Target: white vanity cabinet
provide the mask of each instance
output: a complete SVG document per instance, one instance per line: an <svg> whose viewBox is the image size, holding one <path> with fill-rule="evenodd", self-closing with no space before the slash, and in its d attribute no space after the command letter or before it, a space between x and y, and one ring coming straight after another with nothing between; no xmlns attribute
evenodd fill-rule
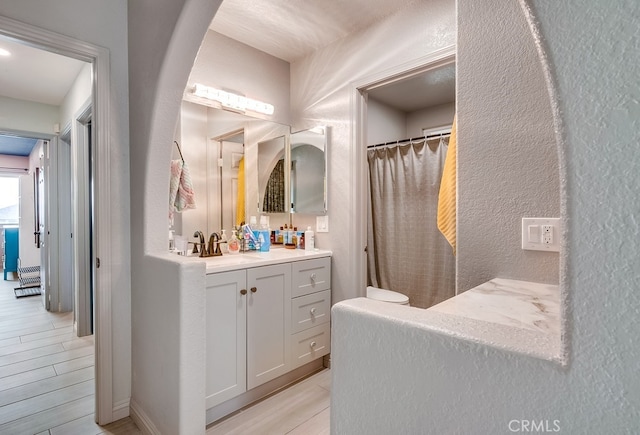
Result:
<svg viewBox="0 0 640 435"><path fill-rule="evenodd" d="M245 392L247 383L246 372L246 353L247 285L246 270L239 270L207 275L206 294L206 405L207 409L239 395Z"/></svg>
<svg viewBox="0 0 640 435"><path fill-rule="evenodd" d="M247 304L247 389L252 389L289 371L290 340L289 342L291 315L290 307L291 293L291 263L252 268L247 270L247 277L249 290Z"/></svg>
<svg viewBox="0 0 640 435"><path fill-rule="evenodd" d="M293 272L293 297L291 301L292 322L291 353L291 365L292 369L303 365L329 353L330 345L331 273L330 257L321 258L297 262L292 264Z"/></svg>
<svg viewBox="0 0 640 435"><path fill-rule="evenodd" d="M252 266L232 271L207 274L206 288L206 409L210 409L253 390L258 391L270 386L258 387L329 353L330 318L330 256L304 260L288 261L262 266ZM231 409L226 402L224 410Z"/></svg>

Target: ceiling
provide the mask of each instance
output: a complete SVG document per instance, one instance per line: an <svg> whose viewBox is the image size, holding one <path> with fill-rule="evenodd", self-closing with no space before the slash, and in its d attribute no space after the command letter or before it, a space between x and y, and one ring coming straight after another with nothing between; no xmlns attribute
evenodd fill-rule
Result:
<svg viewBox="0 0 640 435"><path fill-rule="evenodd" d="M29 156L38 139L19 137L8 135L0 134L0 155Z"/></svg>
<svg viewBox="0 0 640 435"><path fill-rule="evenodd" d="M245 44L291 63L311 53L351 34L362 30L421 0L224 0L210 25L210 29ZM369 91L369 97L404 112L408 112L455 101L455 65L432 70L418 76ZM422 91L427 84L429 84L429 92Z"/></svg>
<svg viewBox="0 0 640 435"><path fill-rule="evenodd" d="M25 45L0 36L0 47L10 52L10 56L0 56L0 96L57 106L61 105L68 91L82 68L86 63L81 61Z"/></svg>
<svg viewBox="0 0 640 435"><path fill-rule="evenodd" d="M326 46L350 34L360 31L410 5L421 0L224 0L218 10L210 27L212 30L291 63L297 59Z"/></svg>
<svg viewBox="0 0 640 435"><path fill-rule="evenodd" d="M353 33L360 31L421 0L223 0L210 28L217 32L286 61L292 62ZM21 44L0 35L0 48L10 52L11 56L0 56L0 96L57 106L61 104L83 66L84 62ZM455 67L452 65L383 87L369 91L369 97L402 111L408 112L422 108L453 101L455 97ZM25 155L31 141L21 140L12 136L0 135L0 154ZM425 83L429 83L429 92L421 92Z"/></svg>
<svg viewBox="0 0 640 435"><path fill-rule="evenodd" d="M4 56L0 56L0 96L55 106L60 106L82 68L86 63L81 61L32 47L19 43L0 35L0 49L4 49L11 54ZM38 139L17 137L12 135L0 134L0 154L20 156L28 156Z"/></svg>

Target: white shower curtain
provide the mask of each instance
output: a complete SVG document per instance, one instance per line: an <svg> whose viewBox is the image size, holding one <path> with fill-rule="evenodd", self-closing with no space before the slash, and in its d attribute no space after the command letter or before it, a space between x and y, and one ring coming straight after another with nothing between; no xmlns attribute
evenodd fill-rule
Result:
<svg viewBox="0 0 640 435"><path fill-rule="evenodd" d="M419 140L412 143L374 148L367 152L370 181L368 239L368 284L406 294L412 306L427 308L453 296L455 292L455 259L447 241L437 228L436 221L439 187L445 160L447 145L445 139L438 138L430 140Z"/></svg>

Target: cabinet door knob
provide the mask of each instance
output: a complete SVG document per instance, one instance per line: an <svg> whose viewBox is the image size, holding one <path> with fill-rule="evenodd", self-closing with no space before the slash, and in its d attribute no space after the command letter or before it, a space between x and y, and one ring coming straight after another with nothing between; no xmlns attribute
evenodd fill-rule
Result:
<svg viewBox="0 0 640 435"><path fill-rule="evenodd" d="M257 292L257 288L255 287L251 287L250 289L252 293L256 293Z"/></svg>
<svg viewBox="0 0 640 435"><path fill-rule="evenodd" d="M240 291L241 295L245 295L247 294L247 290L245 289L241 289Z"/></svg>
<svg viewBox="0 0 640 435"><path fill-rule="evenodd" d="M310 309L310 312L312 315L315 314L316 310L316 308L314 307Z"/></svg>
<svg viewBox="0 0 640 435"><path fill-rule="evenodd" d="M312 348L314 348L316 346L316 342L315 341L311 341L313 342L310 342L309 346Z"/></svg>

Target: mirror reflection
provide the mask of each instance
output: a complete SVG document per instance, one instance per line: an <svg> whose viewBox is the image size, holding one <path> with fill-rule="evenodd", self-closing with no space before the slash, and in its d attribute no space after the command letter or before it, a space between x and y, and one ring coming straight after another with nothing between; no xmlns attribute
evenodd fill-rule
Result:
<svg viewBox="0 0 640 435"><path fill-rule="evenodd" d="M258 163L259 211L266 213L285 213L287 210L286 187L285 158L286 140L285 136L280 136L258 144Z"/></svg>
<svg viewBox="0 0 640 435"><path fill-rule="evenodd" d="M202 231L209 234L225 229L228 237L232 228L248 221L251 215L300 213L325 214L326 194L326 137L324 128L291 134L290 126L188 101L183 101L180 122L175 139L180 144L185 161L189 166L196 199L196 208L182 213L175 213L169 228L176 233L191 238L195 231ZM275 220L286 221L287 216L274 216ZM290 150L290 139L295 139L296 146ZM179 158L176 150L173 158Z"/></svg>
<svg viewBox="0 0 640 435"><path fill-rule="evenodd" d="M290 182L291 208L291 213L326 214L326 127L317 127L313 129L293 133L290 138L291 160Z"/></svg>

